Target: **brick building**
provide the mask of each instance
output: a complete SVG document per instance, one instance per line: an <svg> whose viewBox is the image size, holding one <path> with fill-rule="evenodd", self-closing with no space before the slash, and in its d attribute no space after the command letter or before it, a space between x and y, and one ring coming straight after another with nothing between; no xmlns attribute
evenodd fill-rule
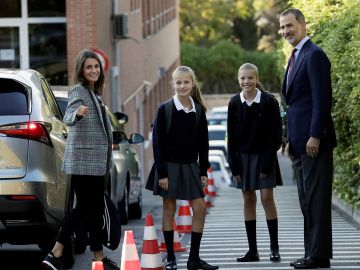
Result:
<svg viewBox="0 0 360 270"><path fill-rule="evenodd" d="M93 48L97 49L102 58L107 70L106 75L107 84L104 93L104 99L107 105L114 111L123 111L129 115L129 122L126 126L127 134L134 132L142 133L146 139L145 143L137 148L143 167L142 173L146 176L149 169L152 164L152 158L150 125L152 121L159 103L171 96L173 92L169 84L171 73L175 66L179 64L180 50L179 37L178 0L0 0L0 67L31 68L39 71L45 76L53 88L68 90L71 86L72 73L76 56L82 48Z"/></svg>

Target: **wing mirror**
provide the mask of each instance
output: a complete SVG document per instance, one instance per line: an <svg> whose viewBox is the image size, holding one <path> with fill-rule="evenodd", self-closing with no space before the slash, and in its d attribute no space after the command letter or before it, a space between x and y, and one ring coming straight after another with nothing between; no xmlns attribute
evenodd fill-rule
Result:
<svg viewBox="0 0 360 270"><path fill-rule="evenodd" d="M126 140L126 136L124 132L118 131L113 131L113 144L118 144L122 143Z"/></svg>
<svg viewBox="0 0 360 270"><path fill-rule="evenodd" d="M114 115L118 121L120 125L123 125L127 123L128 121L128 115L124 113L120 112L114 112Z"/></svg>
<svg viewBox="0 0 360 270"><path fill-rule="evenodd" d="M144 137L141 135L137 133L133 133L130 135L129 142L132 144L138 144L144 142Z"/></svg>

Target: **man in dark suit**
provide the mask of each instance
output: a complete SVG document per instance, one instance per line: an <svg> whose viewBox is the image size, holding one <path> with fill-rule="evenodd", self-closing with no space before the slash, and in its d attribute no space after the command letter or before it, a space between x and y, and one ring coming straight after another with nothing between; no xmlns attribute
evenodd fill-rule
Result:
<svg viewBox="0 0 360 270"><path fill-rule="evenodd" d="M333 162L333 149L336 145L336 137L331 112L332 103L331 64L324 51L313 43L306 34L306 24L304 14L298 9L290 8L280 13L280 26L283 37L292 45L294 49L286 70L283 82L282 91L287 105L288 127L288 143L286 149L293 163L297 180L298 192L301 210L304 217L304 236L305 256L290 263L295 269L302 269L325 268L330 267L330 260L332 256L331 198L332 194Z"/></svg>

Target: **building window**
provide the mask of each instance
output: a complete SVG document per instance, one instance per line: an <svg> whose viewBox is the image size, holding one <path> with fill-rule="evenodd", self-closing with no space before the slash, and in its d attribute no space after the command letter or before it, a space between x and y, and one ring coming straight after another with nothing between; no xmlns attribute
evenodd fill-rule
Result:
<svg viewBox="0 0 360 270"><path fill-rule="evenodd" d="M0 3L0 18L17 18L21 17L21 0L1 0Z"/></svg>
<svg viewBox="0 0 360 270"><path fill-rule="evenodd" d="M0 66L4 68L20 68L20 63L19 58L20 60L19 45L19 28L17 27L0 27L0 35L1 39L0 46Z"/></svg>
<svg viewBox="0 0 360 270"><path fill-rule="evenodd" d="M66 20L66 8L65 10L66 0L0 0L0 35L1 39L0 46L0 66L10 68L22 68L20 69L32 68L42 73L49 83L53 85L68 85L67 75Z"/></svg>
<svg viewBox="0 0 360 270"><path fill-rule="evenodd" d="M65 0L64 1L54 0L28 0L28 16L31 17L65 17Z"/></svg>
<svg viewBox="0 0 360 270"><path fill-rule="evenodd" d="M143 37L146 38L154 34L174 19L176 18L176 14L177 2L176 0L142 0L142 7L143 29Z"/></svg>
<svg viewBox="0 0 360 270"><path fill-rule="evenodd" d="M66 24L29 24L29 46L30 64L30 68L37 70L44 76L51 85L67 85L68 81L67 72L67 68L66 31Z"/></svg>

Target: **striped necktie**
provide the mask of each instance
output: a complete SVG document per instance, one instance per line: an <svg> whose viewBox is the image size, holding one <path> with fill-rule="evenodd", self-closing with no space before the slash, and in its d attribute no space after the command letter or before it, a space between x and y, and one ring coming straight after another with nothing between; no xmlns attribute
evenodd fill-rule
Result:
<svg viewBox="0 0 360 270"><path fill-rule="evenodd" d="M290 57L288 70L287 75L287 84L288 86L290 76L294 66L296 58L295 60L295 53L297 50L295 47L292 52Z"/></svg>

